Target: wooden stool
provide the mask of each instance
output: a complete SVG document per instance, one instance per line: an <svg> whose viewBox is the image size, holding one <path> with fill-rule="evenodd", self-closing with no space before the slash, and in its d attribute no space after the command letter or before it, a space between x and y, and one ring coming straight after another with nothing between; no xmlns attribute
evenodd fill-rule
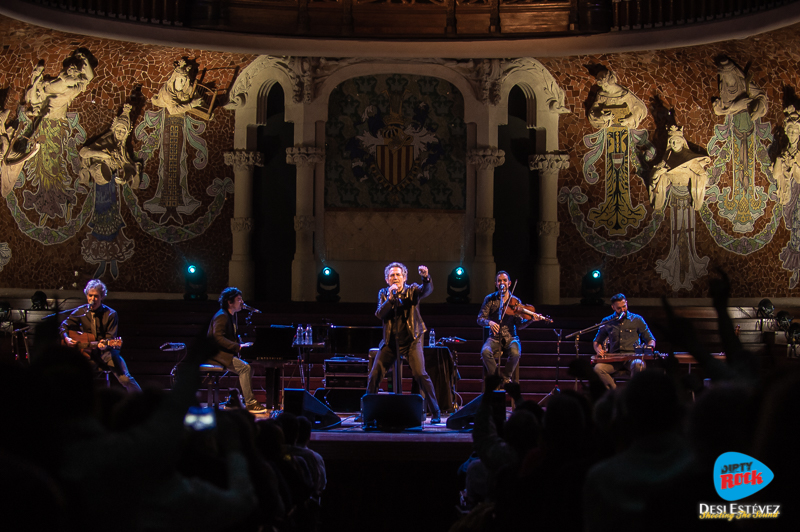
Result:
<svg viewBox="0 0 800 532"><path fill-rule="evenodd" d="M213 405L214 409L219 409L219 383L221 378L226 375L228 370L225 367L215 364L206 363L199 366L201 375L205 378L211 379L211 383L207 387L207 405L209 406Z"/></svg>

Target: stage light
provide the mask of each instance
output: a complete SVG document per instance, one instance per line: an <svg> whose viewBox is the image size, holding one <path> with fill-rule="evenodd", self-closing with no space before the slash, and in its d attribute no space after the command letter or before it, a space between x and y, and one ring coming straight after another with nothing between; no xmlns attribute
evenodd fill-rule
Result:
<svg viewBox="0 0 800 532"><path fill-rule="evenodd" d="M447 279L447 301L450 303L462 304L469 303L470 283L469 275L462 266L458 266L451 271Z"/></svg>
<svg viewBox="0 0 800 532"><path fill-rule="evenodd" d="M581 284L581 296L582 294L581 304L586 305L603 305L603 291L604 285L602 272L598 269L595 269L588 272L583 276Z"/></svg>
<svg viewBox="0 0 800 532"><path fill-rule="evenodd" d="M42 291L36 291L31 298L31 310L46 310L48 307L47 298L46 294Z"/></svg>
<svg viewBox="0 0 800 532"><path fill-rule="evenodd" d="M776 323L779 329L783 331L787 331L789 330L793 320L792 315L787 311L783 310L778 312L775 318Z"/></svg>
<svg viewBox="0 0 800 532"><path fill-rule="evenodd" d="M339 293L340 289L340 283L339 274L329 266L324 266L317 276L317 301L324 302L338 302L340 299Z"/></svg>
<svg viewBox="0 0 800 532"><path fill-rule="evenodd" d="M765 298L758 303L757 317L766 318L768 319L771 318L774 312L774 307L772 303L769 299Z"/></svg>
<svg viewBox="0 0 800 532"><path fill-rule="evenodd" d="M203 301L208 299L207 290L207 278L203 269L199 266L191 264L187 266L187 267L184 273L185 285L185 289L184 300L201 300Z"/></svg>
<svg viewBox="0 0 800 532"><path fill-rule="evenodd" d="M8 321L11 314L11 304L6 301L0 301L0 322Z"/></svg>

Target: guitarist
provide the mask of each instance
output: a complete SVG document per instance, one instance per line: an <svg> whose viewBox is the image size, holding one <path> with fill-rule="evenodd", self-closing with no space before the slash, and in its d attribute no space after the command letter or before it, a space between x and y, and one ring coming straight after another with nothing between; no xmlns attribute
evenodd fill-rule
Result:
<svg viewBox="0 0 800 532"><path fill-rule="evenodd" d="M614 313L601 321L601 325L592 343L598 359L607 354L621 353L633 355L635 346L640 342L655 349L656 341L645 321L641 316L628 311L627 301L624 294L620 293L611 297L611 306ZM628 370L632 376L646 368L642 359L632 359L622 362L596 363L594 370L608 389L616 389L616 384L613 376L623 370Z"/></svg>
<svg viewBox="0 0 800 532"><path fill-rule="evenodd" d="M107 288L100 280L94 279L88 282L84 290L87 300L87 305L76 308L60 325L60 333L65 344L82 348L84 354L94 362L101 369L111 371L128 392L140 392L141 390L135 379L131 376L118 348L111 345L118 332L118 319L116 311L102 303L107 294ZM90 343L85 349L80 344L84 341ZM80 337L81 343L74 338Z"/></svg>

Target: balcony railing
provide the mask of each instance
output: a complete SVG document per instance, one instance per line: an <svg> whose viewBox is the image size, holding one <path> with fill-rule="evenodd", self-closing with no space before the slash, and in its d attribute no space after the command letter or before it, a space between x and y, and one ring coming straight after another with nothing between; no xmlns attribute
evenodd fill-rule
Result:
<svg viewBox="0 0 800 532"><path fill-rule="evenodd" d="M705 22L735 17L794 3L799 0L478 0L22 0L56 9L143 24L150 24L267 35L286 35L322 37L405 38L460 38L579 35L615 31L626 31Z"/></svg>

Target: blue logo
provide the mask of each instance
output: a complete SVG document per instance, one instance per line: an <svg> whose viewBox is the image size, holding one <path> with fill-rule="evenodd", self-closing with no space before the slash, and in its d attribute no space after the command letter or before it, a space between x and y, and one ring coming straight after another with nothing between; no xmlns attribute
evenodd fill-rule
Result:
<svg viewBox="0 0 800 532"><path fill-rule="evenodd" d="M734 452L727 452L719 456L714 465L714 485L719 496L726 501L736 501L754 494L768 485L774 478L773 472L765 465L759 461L745 454Z"/></svg>

